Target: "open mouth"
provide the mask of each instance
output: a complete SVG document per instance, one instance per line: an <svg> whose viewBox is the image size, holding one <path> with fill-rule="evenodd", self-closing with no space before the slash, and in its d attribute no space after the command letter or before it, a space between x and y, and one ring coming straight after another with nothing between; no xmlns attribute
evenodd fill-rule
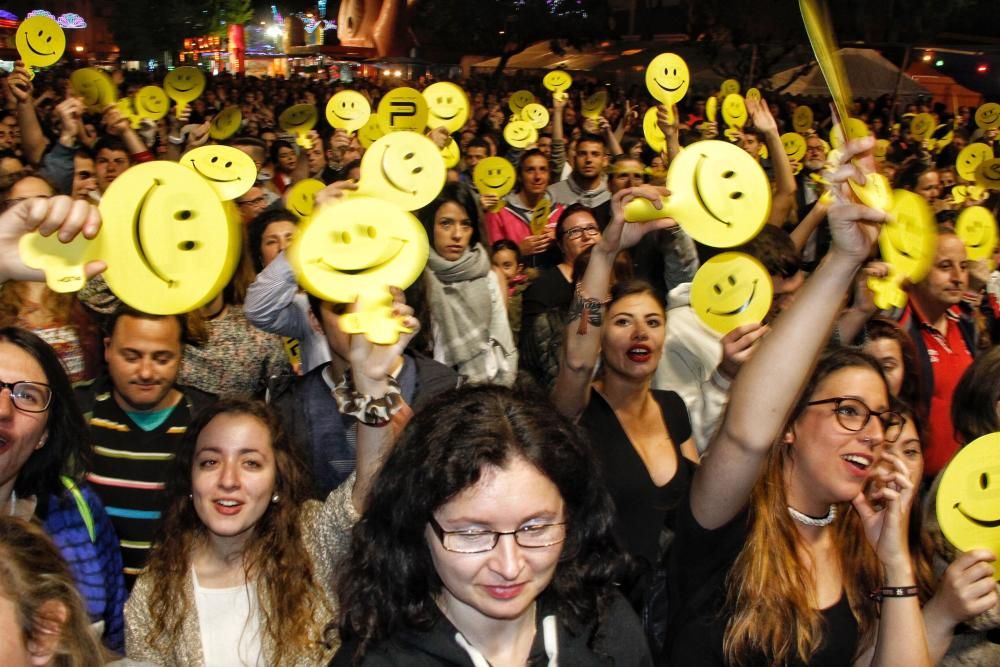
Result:
<svg viewBox="0 0 1000 667"><path fill-rule="evenodd" d="M860 472L866 472L872 466L872 458L857 454L848 454L841 456L841 459Z"/></svg>
<svg viewBox="0 0 1000 667"><path fill-rule="evenodd" d="M1000 519L992 520L983 520L972 516L963 510L960 506L960 502L956 502L954 508L964 517L973 523L981 527L992 528L1000 527Z"/></svg>
<svg viewBox="0 0 1000 667"><path fill-rule="evenodd" d="M201 176L206 179L214 182L225 183L233 182L241 180L239 176L233 179L228 179L226 180L214 178L206 174L199 169L195 163L193 159L188 161L191 163L193 169Z"/></svg>
<svg viewBox="0 0 1000 667"><path fill-rule="evenodd" d="M626 357L631 361L638 363L644 363L650 360L651 356L651 349L645 346L640 345L629 348L626 352Z"/></svg>
<svg viewBox="0 0 1000 667"><path fill-rule="evenodd" d="M758 280L755 279L752 284L751 290L749 295L745 301L741 305L734 309L727 311L716 311L710 308L706 310L708 313L719 316L732 316L740 314L747 310L755 296Z"/></svg>

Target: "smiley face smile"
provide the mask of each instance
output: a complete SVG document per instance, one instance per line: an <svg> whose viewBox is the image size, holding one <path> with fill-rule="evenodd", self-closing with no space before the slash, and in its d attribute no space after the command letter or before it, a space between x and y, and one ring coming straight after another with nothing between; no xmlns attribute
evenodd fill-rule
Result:
<svg viewBox="0 0 1000 667"><path fill-rule="evenodd" d="M753 280L750 294L744 302L736 308L728 311L718 311L708 308L706 312L719 316L732 316L740 314L747 310L751 304L756 294L758 280Z"/></svg>
<svg viewBox="0 0 1000 667"><path fill-rule="evenodd" d="M979 526L987 528L993 528L1000 527L1000 519L992 520L983 520L972 516L963 510L960 506L961 502L955 502L954 507L960 514L971 522Z"/></svg>

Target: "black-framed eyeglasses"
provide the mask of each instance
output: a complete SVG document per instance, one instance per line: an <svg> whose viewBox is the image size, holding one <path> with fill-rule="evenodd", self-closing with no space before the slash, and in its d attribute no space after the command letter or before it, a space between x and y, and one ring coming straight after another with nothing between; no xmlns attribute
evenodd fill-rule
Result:
<svg viewBox="0 0 1000 667"><path fill-rule="evenodd" d="M11 399L14 407L22 411L32 413L38 413L46 411L51 403L52 391L47 384L29 381L18 381L10 383L0 381L0 390L5 388L9 390Z"/></svg>
<svg viewBox="0 0 1000 667"><path fill-rule="evenodd" d="M267 200L265 196L259 196L249 200L238 201L236 202L238 206L257 206L266 203Z"/></svg>
<svg viewBox="0 0 1000 667"><path fill-rule="evenodd" d="M595 225L585 225L583 226L579 226L568 229L565 233L566 238L572 240L576 240L585 234L589 237L597 236L600 232L600 228Z"/></svg>
<svg viewBox="0 0 1000 667"><path fill-rule="evenodd" d="M877 417L883 428L884 440L891 443L896 441L899 437L906 420L902 415L894 411L888 410L879 412L871 410L865 403L858 399L850 397L835 397L808 402L807 406L834 404L833 412L839 424L847 430L857 432L863 430L867 425L872 416Z"/></svg>
<svg viewBox="0 0 1000 667"><path fill-rule="evenodd" d="M477 529L458 531L445 531L432 515L429 519L429 524L445 550L457 553L471 554L488 552L494 549L503 535L512 535L516 543L523 548L542 548L556 545L565 541L567 534L565 522L527 525L512 531L490 531Z"/></svg>

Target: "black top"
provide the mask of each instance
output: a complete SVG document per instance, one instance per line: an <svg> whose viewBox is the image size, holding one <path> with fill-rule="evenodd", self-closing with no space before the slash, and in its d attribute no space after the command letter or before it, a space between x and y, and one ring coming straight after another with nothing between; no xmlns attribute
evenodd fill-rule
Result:
<svg viewBox="0 0 1000 667"><path fill-rule="evenodd" d="M525 290L522 300L522 332L530 323L530 319L541 313L556 309L568 309L573 298L573 285L565 277L559 268L555 266L543 271L533 283Z"/></svg>
<svg viewBox="0 0 1000 667"><path fill-rule="evenodd" d="M725 580L747 538L749 531L748 511L744 511L727 524L715 530L704 530L692 515L689 496L678 508L676 541L670 553L669 572L672 650L663 665L729 666L723 656L723 638L729 614L726 610ZM812 667L838 667L852 664L858 643L858 625L850 609L846 594L842 594L839 602L821 612L824 623L822 643L808 664ZM751 657L745 664L764 667L772 664L764 655ZM797 656L785 663L791 667L806 667Z"/></svg>
<svg viewBox="0 0 1000 667"><path fill-rule="evenodd" d="M676 474L666 485L658 486L653 482L644 463L632 444L612 408L596 390L591 390L590 401L580 420L580 426L587 433L598 456L606 484L615 503L617 516L616 529L627 551L634 556L642 557L648 564L657 564L660 550L660 533L665 526L672 528L673 511L687 495L694 466L692 462L682 456L679 446L691 437L691 428L686 407L678 394L670 391L652 390L653 397L659 405L678 462Z"/></svg>

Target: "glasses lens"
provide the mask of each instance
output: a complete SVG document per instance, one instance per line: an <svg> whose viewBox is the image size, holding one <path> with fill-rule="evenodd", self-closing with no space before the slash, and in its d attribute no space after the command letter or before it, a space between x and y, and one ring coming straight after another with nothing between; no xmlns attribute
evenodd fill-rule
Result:
<svg viewBox="0 0 1000 667"><path fill-rule="evenodd" d="M477 532L444 533L442 544L446 550L461 553L474 553L492 550L497 540L497 534L489 531Z"/></svg>
<svg viewBox="0 0 1000 667"><path fill-rule="evenodd" d="M549 546L560 543L566 539L566 528L565 524L546 524L542 525L527 526L515 533L515 537L518 544L523 547L536 548Z"/></svg>
<svg viewBox="0 0 1000 667"><path fill-rule="evenodd" d="M30 382L19 382L14 384L11 392L11 396L15 406L22 410L30 412L40 412L45 410L48 406L51 396L51 392L47 386Z"/></svg>
<svg viewBox="0 0 1000 667"><path fill-rule="evenodd" d="M866 405L855 399L842 399L836 406L836 415L839 423L845 428L852 431L859 431L863 429L869 418L870 412Z"/></svg>

